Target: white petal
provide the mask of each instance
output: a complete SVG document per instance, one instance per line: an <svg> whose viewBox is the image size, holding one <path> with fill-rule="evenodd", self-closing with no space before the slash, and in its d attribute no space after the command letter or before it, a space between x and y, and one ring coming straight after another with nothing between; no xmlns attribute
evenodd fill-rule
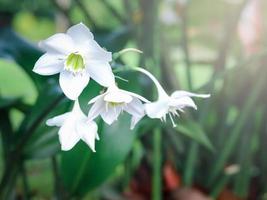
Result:
<svg viewBox="0 0 267 200"><path fill-rule="evenodd" d="M135 93L123 90L124 92L132 96L137 98L146 103L147 103L151 102L142 96Z"/></svg>
<svg viewBox="0 0 267 200"><path fill-rule="evenodd" d="M91 99L88 103L89 104L91 104L95 102L101 98L106 94L104 93L105 94L101 94Z"/></svg>
<svg viewBox="0 0 267 200"><path fill-rule="evenodd" d="M101 113L101 116L104 121L108 124L110 125L116 120L117 120L118 117L122 110L122 107L121 106L117 106L113 108L110 108L106 111Z"/></svg>
<svg viewBox="0 0 267 200"><path fill-rule="evenodd" d="M59 55L50 54L46 53L39 58L35 64L34 68L33 69L34 72L41 75L52 75L58 73L62 70L63 70L64 66L64 60L61 60L63 59L59 57Z"/></svg>
<svg viewBox="0 0 267 200"><path fill-rule="evenodd" d="M94 62L90 61L92 62L86 63L86 68L91 78L93 79L101 85L107 87L108 87L111 85L115 84L115 78L110 65L106 62Z"/></svg>
<svg viewBox="0 0 267 200"><path fill-rule="evenodd" d="M156 87L158 92L158 99L166 98L170 97L168 95L160 84L159 82L154 75L153 75L148 71L142 68L137 67L136 69L135 67L135 70L139 71L145 74L146 75L152 80Z"/></svg>
<svg viewBox="0 0 267 200"><path fill-rule="evenodd" d="M143 116L144 114L144 106L140 100L136 98L134 98L130 103L125 106L124 110L130 114L134 116Z"/></svg>
<svg viewBox="0 0 267 200"><path fill-rule="evenodd" d="M96 140L100 140L99 136L97 132L95 132L95 136Z"/></svg>
<svg viewBox="0 0 267 200"><path fill-rule="evenodd" d="M40 48L41 48L47 52L51 53L55 53L67 55L73 52L75 52L75 47L74 43L72 39L69 35L62 33L58 33L54 35L45 40L40 42L39 44Z"/></svg>
<svg viewBox="0 0 267 200"><path fill-rule="evenodd" d="M100 113L105 112L105 103L104 101L100 99L101 100L96 101L93 105L89 111L88 116L88 120L90 121L95 119Z"/></svg>
<svg viewBox="0 0 267 200"><path fill-rule="evenodd" d="M130 103L133 99L133 97L122 90L118 89L111 89L109 88L105 96L104 95L104 99L106 102L123 103Z"/></svg>
<svg viewBox="0 0 267 200"><path fill-rule="evenodd" d="M181 109L185 107L191 107L195 109L197 109L197 107L193 100L189 97L187 96L183 96L185 97L181 97L177 99L171 99L170 104L169 102L169 106L176 107L179 109L179 108Z"/></svg>
<svg viewBox="0 0 267 200"><path fill-rule="evenodd" d="M67 151L73 148L78 141L80 140L80 136L79 135L76 131L75 123L76 119L72 117L70 117L64 122L62 127L60 128L59 133L59 139L61 144L61 148L63 151Z"/></svg>
<svg viewBox="0 0 267 200"><path fill-rule="evenodd" d="M71 27L67 30L67 34L73 39L75 43L81 44L85 44L83 43L88 40L93 40L94 37L92 33L83 23L80 23Z"/></svg>
<svg viewBox="0 0 267 200"><path fill-rule="evenodd" d="M82 92L83 90L87 85L89 81L89 77L88 74L85 73L81 74L77 74L75 75L67 71L62 71L60 74L59 81L61 89L62 87L63 92L68 98L72 100L76 100Z"/></svg>
<svg viewBox="0 0 267 200"><path fill-rule="evenodd" d="M134 98L133 101L126 105L124 109L125 111L132 115L131 123L131 127L129 128L133 129L135 126L145 114L144 110L144 106L140 100L136 98Z"/></svg>
<svg viewBox="0 0 267 200"><path fill-rule="evenodd" d="M180 91L176 91L172 93L171 97L175 98L179 98L187 96L190 97L196 97L205 98L209 98L210 96L210 94L198 94L185 91L181 90Z"/></svg>
<svg viewBox="0 0 267 200"><path fill-rule="evenodd" d="M78 99L77 99L74 104L72 111L72 114L76 116L74 117L79 120L86 120L87 118L87 117L81 109L79 103Z"/></svg>
<svg viewBox="0 0 267 200"><path fill-rule="evenodd" d="M145 104L145 110L147 114L150 118L159 118L159 119L165 116L168 112L168 102L164 101L158 101L154 102Z"/></svg>
<svg viewBox="0 0 267 200"><path fill-rule="evenodd" d="M82 140L91 148L94 153L95 151L95 142L97 131L97 126L95 122L91 122L81 121L76 125L76 133L77 131L80 135Z"/></svg>
<svg viewBox="0 0 267 200"><path fill-rule="evenodd" d="M46 123L47 126L58 126L58 127L62 126L65 120L70 116L71 112L67 112L67 113L62 114L47 120Z"/></svg>
<svg viewBox="0 0 267 200"><path fill-rule="evenodd" d="M88 57L86 57L90 60L100 61L107 62L111 62L112 60L112 54L101 47L99 45L95 40L90 40L86 42L86 45L88 45Z"/></svg>
<svg viewBox="0 0 267 200"><path fill-rule="evenodd" d="M137 123L141 120L143 116L132 116L131 121L130 129L133 130Z"/></svg>

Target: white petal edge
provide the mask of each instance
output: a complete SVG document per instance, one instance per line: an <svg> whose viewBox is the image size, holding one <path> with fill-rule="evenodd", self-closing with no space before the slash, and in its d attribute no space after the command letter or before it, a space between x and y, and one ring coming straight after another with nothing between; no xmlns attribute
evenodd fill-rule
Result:
<svg viewBox="0 0 267 200"><path fill-rule="evenodd" d="M73 52L75 52L75 46L73 40L69 35L62 33L58 33L52 36L47 39L40 42L39 43L40 48L44 50L49 53L62 54L67 55Z"/></svg>
<svg viewBox="0 0 267 200"><path fill-rule="evenodd" d="M115 83L115 78L111 68L110 64L106 62L94 62L90 61L92 62L86 63L86 69L88 72L91 78L95 80L96 82L105 87L109 87L110 85L114 85Z"/></svg>
<svg viewBox="0 0 267 200"><path fill-rule="evenodd" d="M92 33L87 26L86 27L83 23L79 23L79 24L74 25L67 30L67 35L68 35L72 38L74 42L80 44L84 44L85 41L89 40L93 40L94 37Z"/></svg>
<svg viewBox="0 0 267 200"><path fill-rule="evenodd" d="M146 103L150 103L151 102L144 97L138 94L124 90L120 89L121 90L130 95L137 98Z"/></svg>
<svg viewBox="0 0 267 200"><path fill-rule="evenodd" d="M88 116L88 120L91 121L98 117L102 112L105 112L105 103L104 101L100 99L101 100L96 101L92 106L89 111Z"/></svg>
<svg viewBox="0 0 267 200"><path fill-rule="evenodd" d="M65 120L70 116L71 112L69 112L59 115L47 120L46 123L47 126L58 126L58 127L62 126Z"/></svg>
<svg viewBox="0 0 267 200"><path fill-rule="evenodd" d="M103 120L109 125L110 125L115 121L116 121L118 117L122 110L122 107L116 106L118 107L110 108L106 111L106 110L100 114Z"/></svg>
<svg viewBox="0 0 267 200"><path fill-rule="evenodd" d="M141 101L137 98L134 98L132 102L126 105L124 109L125 111L132 115L131 124L130 128L131 130L134 129L135 126L143 117L145 115L144 106Z"/></svg>
<svg viewBox="0 0 267 200"><path fill-rule="evenodd" d="M83 120L85 121L80 121L80 122L76 124L76 132L78 132L79 133L82 140L91 148L94 153L95 151L95 143L97 131L98 128L96 123L92 121L90 122Z"/></svg>
<svg viewBox="0 0 267 200"><path fill-rule="evenodd" d="M95 40L90 40L85 44L88 45L88 54L87 58L90 60L100 61L107 62L111 62L112 60L112 53L107 51L100 46Z"/></svg>
<svg viewBox="0 0 267 200"><path fill-rule="evenodd" d="M50 54L46 53L39 58L35 64L34 69L33 67L33 72L34 72L41 75L51 75L56 74L63 70L64 68L64 60L61 60L63 59L59 57L59 55Z"/></svg>
<svg viewBox="0 0 267 200"><path fill-rule="evenodd" d="M169 105L174 107L178 107L176 108L181 109L187 107L191 107L195 109L196 111L197 109L197 107L193 100L189 97L187 96L183 96L185 97L181 97L177 99L173 99L171 100Z"/></svg>
<svg viewBox="0 0 267 200"><path fill-rule="evenodd" d="M108 91L104 97L104 101L109 102L122 103L126 103L126 104L131 102L133 99L133 97L127 93L122 90L118 89L108 89Z"/></svg>
<svg viewBox="0 0 267 200"><path fill-rule="evenodd" d="M101 94L91 99L88 103L89 104L91 104L95 102L101 98L106 94L104 93L105 94Z"/></svg>
<svg viewBox="0 0 267 200"><path fill-rule="evenodd" d="M168 112L168 102L164 101L158 101L154 102L145 104L145 109L146 113L148 116L148 117L152 118L156 118L160 119L164 117L165 117L165 116Z"/></svg>
<svg viewBox="0 0 267 200"><path fill-rule="evenodd" d="M75 121L76 119L72 117L71 117L66 120L61 128L60 127L59 134L59 139L61 144L61 148L63 151L67 151L73 148L77 143L80 139L80 137L78 133L76 132Z"/></svg>
<svg viewBox="0 0 267 200"><path fill-rule="evenodd" d="M63 70L60 74L59 80L60 86L63 92L68 98L72 100L76 100L82 92L87 85L89 81L89 75L86 73L81 74L77 74L75 75L70 72Z"/></svg>
<svg viewBox="0 0 267 200"><path fill-rule="evenodd" d="M194 97L205 98L209 98L210 96L210 94L198 94L185 91L181 90L180 91L176 91L171 94L171 97L174 98L179 98L187 96L190 97Z"/></svg>

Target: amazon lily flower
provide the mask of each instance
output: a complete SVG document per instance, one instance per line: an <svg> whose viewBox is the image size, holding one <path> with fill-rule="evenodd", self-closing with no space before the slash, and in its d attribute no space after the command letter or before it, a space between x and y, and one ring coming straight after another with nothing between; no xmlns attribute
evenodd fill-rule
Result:
<svg viewBox="0 0 267 200"><path fill-rule="evenodd" d="M61 148L63 151L67 151L73 148L78 141L82 140L91 148L94 153L95 151L95 139L99 140L99 137L97 131L98 128L96 123L93 121L88 121L87 117L82 111L77 100L75 103L72 111L52 118L48 120L47 120L46 124L49 126L56 126L60 127L59 132L59 139L61 144Z"/></svg>
<svg viewBox="0 0 267 200"><path fill-rule="evenodd" d="M96 97L89 101L89 105L90 104L94 103L90 110L88 114L88 119L91 120L95 119L96 117L100 115L105 122L110 125L117 119L121 112L125 111L131 115L132 115L131 126L130 128L133 129L137 123L145 114L144 105L143 107L142 101L145 102L150 102L143 97L134 93L130 92L120 89L115 84L108 87L108 88L106 92Z"/></svg>
<svg viewBox="0 0 267 200"><path fill-rule="evenodd" d="M115 82L111 67L109 63L112 59L111 53L101 48L95 40L93 35L87 27L84 24L80 23L69 28L66 33L58 33L39 43L39 45L46 53L38 59L33 69L34 72L43 75L51 75L59 73L59 82L64 94L71 100L76 100L83 90L88 84L90 77L101 85L106 87Z"/></svg>
<svg viewBox="0 0 267 200"><path fill-rule="evenodd" d="M183 112L184 107L191 107L195 109L197 109L197 107L191 97L194 97L207 98L211 96L208 94L197 94L185 91L177 91L173 92L170 96L168 95L155 77L149 72L141 68L136 68L136 70L141 72L145 74L153 81L156 86L158 93L158 100L154 102L148 103L145 104L145 110L148 117L161 119L162 121L166 121L166 115L168 114L172 122L174 128L176 125L173 118L173 117L178 116L179 116L178 111Z"/></svg>

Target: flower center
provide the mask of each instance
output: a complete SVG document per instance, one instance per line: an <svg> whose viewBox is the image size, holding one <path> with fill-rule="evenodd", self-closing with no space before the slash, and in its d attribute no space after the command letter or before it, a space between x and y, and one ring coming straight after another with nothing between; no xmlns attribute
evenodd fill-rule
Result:
<svg viewBox="0 0 267 200"><path fill-rule="evenodd" d="M114 107L123 105L125 103L121 102L123 103L113 102L108 102L108 104L110 107Z"/></svg>
<svg viewBox="0 0 267 200"><path fill-rule="evenodd" d="M67 58L66 62L65 63L65 67L67 70L77 73L75 72L79 72L85 69L85 66L83 58L80 54L75 53L71 53Z"/></svg>

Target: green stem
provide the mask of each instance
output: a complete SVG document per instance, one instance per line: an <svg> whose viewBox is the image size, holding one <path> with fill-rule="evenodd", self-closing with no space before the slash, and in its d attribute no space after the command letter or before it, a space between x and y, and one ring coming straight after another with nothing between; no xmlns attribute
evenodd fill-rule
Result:
<svg viewBox="0 0 267 200"><path fill-rule="evenodd" d="M186 159L184 175L183 176L184 185L188 187L192 186L194 173L194 169L196 164L197 156L199 154L197 154L199 146L197 142L193 141L192 141L190 145L188 156Z"/></svg>
<svg viewBox="0 0 267 200"><path fill-rule="evenodd" d="M181 11L182 24L181 28L182 34L182 43L185 59L186 69L186 73L188 85L188 89L191 91L193 89L192 86L192 82L191 65L191 61L189 51L188 33L188 28L187 11L187 5L184 5Z"/></svg>
<svg viewBox="0 0 267 200"><path fill-rule="evenodd" d="M216 178L217 178L220 172L224 167L230 155L237 143L243 127L251 113L258 98L261 92L264 87L264 76L261 76L260 78L253 89L251 93L248 97L246 102L245 103L239 118L238 119L235 126L229 135L228 142L227 140L227 145L223 148L222 152L218 158L211 171L211 173L208 181L208 185L211 185Z"/></svg>
<svg viewBox="0 0 267 200"><path fill-rule="evenodd" d="M217 199L217 198L222 190L223 190L225 186L226 186L230 179L230 176L228 175L224 175L218 182L214 187L213 191L211 192L210 197L212 197L212 199Z"/></svg>
<svg viewBox="0 0 267 200"><path fill-rule="evenodd" d="M24 193L24 198L25 200L29 200L30 198L30 191L28 181L27 172L25 166L24 161L22 161L21 166L21 173L23 185Z"/></svg>
<svg viewBox="0 0 267 200"><path fill-rule="evenodd" d="M153 136L153 173L152 188L153 186L152 194L153 200L161 200L162 197L161 194L162 187L161 182L161 163L162 159L161 150L161 130L158 128L157 127L154 131Z"/></svg>

